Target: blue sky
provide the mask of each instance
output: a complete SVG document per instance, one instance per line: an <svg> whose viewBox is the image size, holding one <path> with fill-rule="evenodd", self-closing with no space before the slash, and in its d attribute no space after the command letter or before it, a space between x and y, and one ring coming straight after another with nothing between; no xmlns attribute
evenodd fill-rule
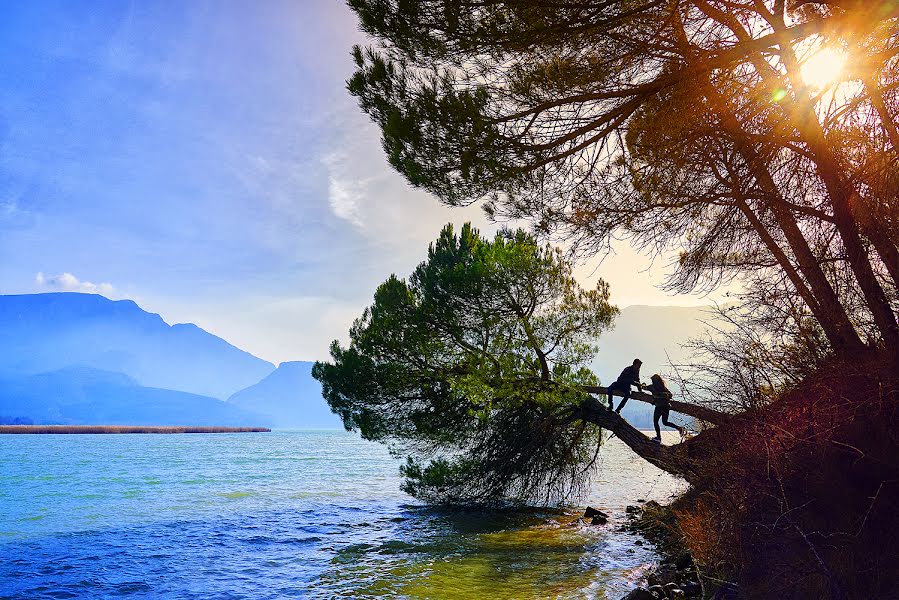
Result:
<svg viewBox="0 0 899 600"><path fill-rule="evenodd" d="M450 209L410 187L388 167L382 155L377 130L358 109L343 85L352 72L351 44L364 41L349 10L338 0L220 2L5 2L0 29L0 294L68 290L97 292L115 298L132 298L170 322L193 322L272 362L325 358L330 339L345 339L348 326L368 302L375 286L392 272L404 275L411 271L444 223L471 220L491 231L477 208ZM598 274L611 283L614 300L620 304L698 304L701 298L672 298L651 287L663 274L659 268L633 276L648 263L621 246L617 256L578 268L584 283L590 286Z"/></svg>

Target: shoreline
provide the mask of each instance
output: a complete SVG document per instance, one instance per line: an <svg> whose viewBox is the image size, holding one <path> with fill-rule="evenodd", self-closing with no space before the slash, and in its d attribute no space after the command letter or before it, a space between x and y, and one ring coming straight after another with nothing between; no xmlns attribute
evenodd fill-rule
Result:
<svg viewBox="0 0 899 600"><path fill-rule="evenodd" d="M253 427L210 427L170 426L126 426L104 425L0 425L0 434L164 434L205 433L248 433L271 432L271 428Z"/></svg>

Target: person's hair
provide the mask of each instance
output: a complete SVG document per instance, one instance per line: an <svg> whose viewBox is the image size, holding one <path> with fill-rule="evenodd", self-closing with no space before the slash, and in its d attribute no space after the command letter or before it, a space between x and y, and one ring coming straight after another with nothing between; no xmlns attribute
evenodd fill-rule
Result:
<svg viewBox="0 0 899 600"><path fill-rule="evenodd" d="M654 391L662 391L670 393L670 392L664 379L658 374L653 374L650 378L652 382Z"/></svg>
<svg viewBox="0 0 899 600"><path fill-rule="evenodd" d="M642 361L638 358L636 359L634 359L633 363L642 365Z"/></svg>

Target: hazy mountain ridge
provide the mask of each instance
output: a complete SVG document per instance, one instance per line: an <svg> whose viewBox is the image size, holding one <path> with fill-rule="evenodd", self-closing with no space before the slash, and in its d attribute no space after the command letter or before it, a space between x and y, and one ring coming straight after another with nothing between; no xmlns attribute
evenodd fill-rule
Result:
<svg viewBox="0 0 899 600"><path fill-rule="evenodd" d="M320 383L311 377L312 362L294 361L281 363L276 370L257 383L231 396L227 401L238 407L258 413L269 418L280 427L302 428L342 428L342 423L339 417L332 413L322 397Z"/></svg>
<svg viewBox="0 0 899 600"><path fill-rule="evenodd" d="M175 390L225 399L235 392L259 381L274 370L274 365L250 354L192 324L168 325L158 314L146 312L131 300L112 301L100 295L72 293L50 293L0 297L0 329L5 332L0 348L0 375L16 377L57 370L72 365L82 365L101 370L125 373L144 386Z"/></svg>
<svg viewBox="0 0 899 600"><path fill-rule="evenodd" d="M114 301L98 295L71 293L51 293L0 297L0 407L0 419L26 418L38 423L91 424L269 426L305 428L339 428L343 425L322 400L320 384L311 377L312 362L283 362L277 368L192 324L169 325L157 314L145 311L131 300ZM632 306L623 308L612 329L600 335L598 355L590 365L603 384L609 384L636 356L644 360L642 379L647 382L653 372L667 373L669 360L682 363L688 355L681 345L704 332L702 321L711 318L707 307ZM638 427L651 428L652 406L632 400L623 415Z"/></svg>
<svg viewBox="0 0 899 600"><path fill-rule="evenodd" d="M261 426L271 424L268 419L217 399L179 391L141 386L127 375L80 366L74 366L55 371L0 381L0 414L9 419L24 418L38 424L58 424L155 425Z"/></svg>

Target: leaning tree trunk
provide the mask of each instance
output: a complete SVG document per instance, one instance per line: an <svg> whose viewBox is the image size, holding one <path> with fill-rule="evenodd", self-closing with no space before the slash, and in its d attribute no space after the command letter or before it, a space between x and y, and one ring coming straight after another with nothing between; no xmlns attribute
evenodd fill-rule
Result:
<svg viewBox="0 0 899 600"><path fill-rule="evenodd" d="M583 421L595 424L612 432L634 452L655 466L669 473L682 477L689 482L694 484L698 483L700 478L696 459L692 452L691 443L683 443L672 446L665 446L649 438L631 425L618 414L608 408L599 400L591 396L579 406L578 415ZM725 426L733 422L734 416L697 405L671 400L670 405L672 410L718 426ZM634 392L629 397L634 400L654 404L652 396L642 392ZM583 386L586 392L596 394L608 394L608 389L600 386Z"/></svg>
<svg viewBox="0 0 899 600"><path fill-rule="evenodd" d="M679 476L691 483L698 483L699 477L695 461L690 459L683 444L678 444L674 446L666 446L652 440L631 425L619 415L606 407L596 398L591 397L581 404L579 416L583 421L595 424L612 432L634 452L655 466L671 474Z"/></svg>
<svg viewBox="0 0 899 600"><path fill-rule="evenodd" d="M703 421L716 425L723 425L728 423L732 420L733 416L726 413L689 403L672 400L670 400L669 404L672 410ZM630 392L629 399L641 401L650 404L655 405L652 395L642 392ZM584 391L593 394L607 395L609 390L605 387L599 386L583 386Z"/></svg>

